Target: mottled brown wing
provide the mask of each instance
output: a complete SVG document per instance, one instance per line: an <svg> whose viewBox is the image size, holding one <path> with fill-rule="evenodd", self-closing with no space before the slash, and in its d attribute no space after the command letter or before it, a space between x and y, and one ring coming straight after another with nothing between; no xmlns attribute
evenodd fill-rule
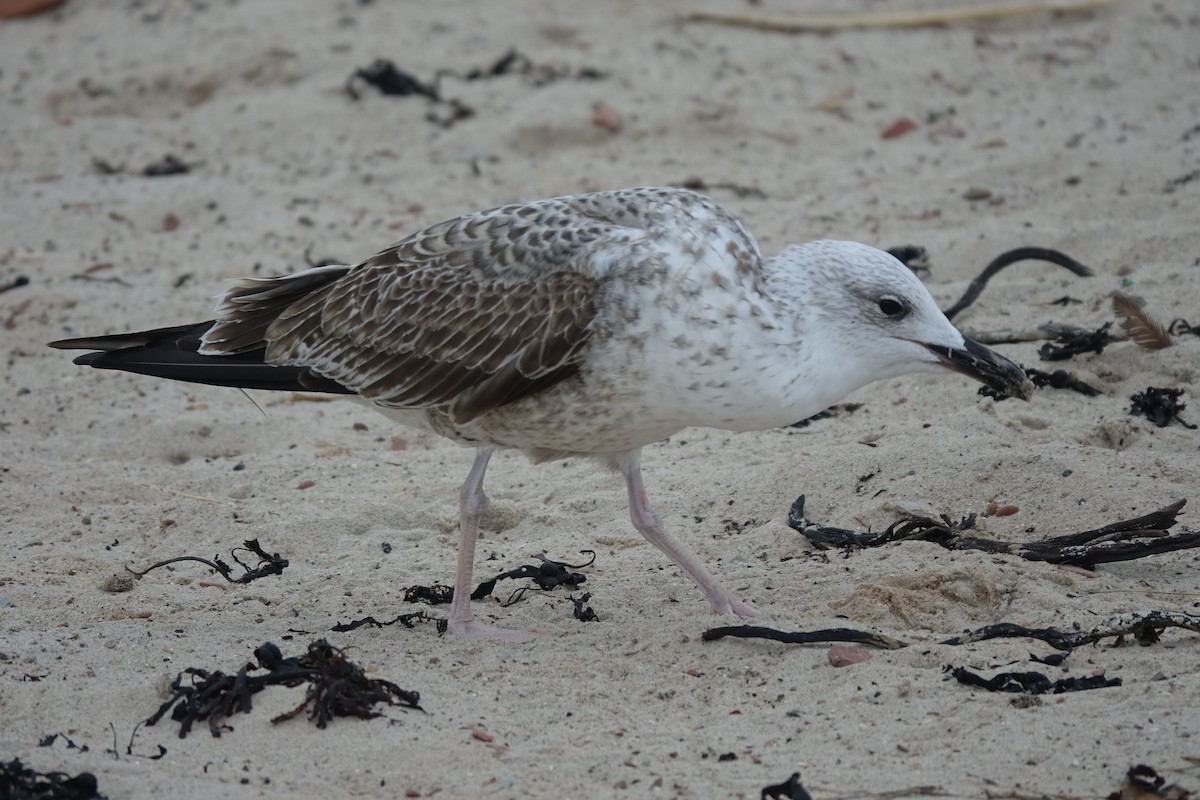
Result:
<svg viewBox="0 0 1200 800"><path fill-rule="evenodd" d="M458 424L575 375L591 332L600 284L615 270L637 282L639 270L653 270L654 239L697 229L729 229L755 247L739 222L710 199L677 189L648 188L557 198L479 212L429 227L341 275L328 268L276 279L250 279L232 288L218 308L218 323L205 339L210 352L249 347L259 337L266 342L268 363L307 367L382 405L399 408L445 407Z"/></svg>
<svg viewBox="0 0 1200 800"><path fill-rule="evenodd" d="M399 267L361 267L342 279L293 303L267 330L268 362L280 364L303 364L385 407L418 408L446 406L456 423L464 423L489 410L521 398L575 374L594 311L595 281L577 273L557 273L533 282L510 283L470 279L459 270L429 265L401 272Z"/></svg>

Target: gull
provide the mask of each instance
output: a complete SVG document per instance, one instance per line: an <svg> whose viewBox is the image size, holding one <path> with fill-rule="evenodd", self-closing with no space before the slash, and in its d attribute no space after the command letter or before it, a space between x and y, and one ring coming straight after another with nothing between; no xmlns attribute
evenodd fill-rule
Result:
<svg viewBox="0 0 1200 800"><path fill-rule="evenodd" d="M856 242L822 240L791 246L767 260L742 222L709 197L678 188L647 187L558 197L471 213L424 229L357 265L322 265L284 276L236 280L219 298L212 321L133 333L55 341L53 348L93 350L73 363L218 386L343 394L363 400L393 420L476 448L475 459L460 493L458 561L448 629L459 636L527 642L541 631L503 629L474 617L469 599L479 520L489 504L482 485L490 457L498 447L524 451L535 463L576 456L595 459L624 475L633 526L697 584L715 613L754 617L758 612L719 582L684 546L669 536L647 498L641 470L641 449L693 425L739 432L783 427L812 416L868 383L913 372L959 371L1006 395L1029 398L1033 388L1020 366L966 337L952 325L914 274L890 254Z"/></svg>

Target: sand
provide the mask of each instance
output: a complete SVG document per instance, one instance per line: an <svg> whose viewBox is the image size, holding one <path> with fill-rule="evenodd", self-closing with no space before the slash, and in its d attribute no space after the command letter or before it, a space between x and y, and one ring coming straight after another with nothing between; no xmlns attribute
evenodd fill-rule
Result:
<svg viewBox="0 0 1200 800"><path fill-rule="evenodd" d="M480 544L479 578L548 556L570 561L597 550L585 586L599 622L575 621L567 590L477 605L487 619L550 631L528 646L440 638L432 625L330 631L336 623L432 608L402 601L405 587L452 580L457 493L473 454L429 435L395 428L363 405L194 386L78 368L48 340L203 320L227 279L299 269L306 259L361 260L424 224L508 201L637 184L698 184L745 219L768 253L817 236L929 248L929 288L945 308L992 257L1020 244L1059 248L1097 270L1089 280L1037 262L1010 266L956 322L976 332L1060 322L1094 328L1111 319L1110 294L1124 287L1160 319L1200 321L1200 13L1188 0L1119 3L1098 11L926 28L790 35L683 21L687 3L194 2L70 2L45 15L0 22L0 286L26 275L30 283L0 294L4 402L0 406L0 754L44 771L93 772L107 797L754 797L798 771L815 798L856 797L929 786L950 797L1104 797L1140 762L1194 792L1200 785L1200 637L1171 629L1152 647L1108 641L1076 651L1060 669L1029 663L1048 646L1020 639L949 648L939 640L996 621L1068 628L1134 609L1196 610L1200 562L1186 551L1100 567L1090 576L1012 557L902 543L850 555L818 552L784 523L792 500L804 493L810 520L879 530L909 507L958 518L999 502L1020 511L979 521L988 535L1013 543L1100 526L1194 496L1200 474L1200 432L1129 416L1130 395L1152 386L1181 388L1195 402L1200 338L1154 353L1124 341L1061 365L1039 362L1037 341L998 347L1029 366L1069 368L1103 395L1041 389L1030 403L985 399L961 376L915 376L881 382L855 393L861 408L806 427L740 435L694 429L645 450L648 491L671 529L780 630L857 627L911 643L848 668L830 666L828 647L700 638L715 619L693 586L630 528L620 478L579 460L534 467L514 453L496 456L487 485L495 507ZM323 636L375 676L420 692L425 713L386 708L381 719L270 723L301 700L302 689L269 688L216 739L202 726L182 741L169 719L130 735L162 702L166 683L185 667L237 671L266 640L293 656ZM1122 686L1021 702L947 680L946 665L1122 678ZM110 577L175 555L223 556L248 537L291 560L283 575L236 586L195 562L153 571L122 594L104 590ZM427 83L440 73L441 102L343 88L352 72L383 56ZM515 48L540 70L465 81ZM185 175L145 178L140 171L170 153L192 167ZM710 10L787 14L788 3L705 3ZM829 12L895 10L896 3L848 1L821 4ZM905 117L916 127L900 136L883 136ZM474 114L446 125L462 105Z"/></svg>

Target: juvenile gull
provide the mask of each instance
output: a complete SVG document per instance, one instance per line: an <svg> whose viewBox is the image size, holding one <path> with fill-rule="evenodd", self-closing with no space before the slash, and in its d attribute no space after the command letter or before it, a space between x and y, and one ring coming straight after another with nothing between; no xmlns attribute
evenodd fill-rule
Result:
<svg viewBox="0 0 1200 800"><path fill-rule="evenodd" d="M710 198L675 188L638 188L555 198L473 213L429 227L356 266L321 266L281 277L240 279L219 298L214 321L142 332L53 342L53 347L99 351L77 357L74 363L220 386L338 393L358 396L394 420L477 447L477 456L460 493L460 544L449 628L458 635L526 641L535 633L495 627L474 618L469 599L478 523L488 503L481 484L495 448L516 448L538 462L574 456L591 457L620 471L625 477L633 526L699 585L714 613L757 614L667 533L647 499L640 467L641 448L693 425L743 432L784 426L811 416L872 381L910 373L955 369L1003 393L1029 398L1032 386L1019 366L958 332L912 272L883 251L852 242L820 241L791 246L767 261L742 222Z"/></svg>

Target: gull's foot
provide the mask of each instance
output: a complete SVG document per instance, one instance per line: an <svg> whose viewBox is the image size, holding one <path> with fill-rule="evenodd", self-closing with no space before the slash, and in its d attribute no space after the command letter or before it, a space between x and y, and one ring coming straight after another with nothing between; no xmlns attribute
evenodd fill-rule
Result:
<svg viewBox="0 0 1200 800"><path fill-rule="evenodd" d="M727 590L722 591L709 596L710 604L714 615L734 614L743 618L752 618L757 617L759 613L756 609L742 601L731 592Z"/></svg>
<svg viewBox="0 0 1200 800"><path fill-rule="evenodd" d="M474 618L464 620L448 622L448 628L451 633L462 638L474 640L479 639L492 638L514 643L527 643L538 637L544 631L536 630L525 631L502 628L484 623Z"/></svg>

